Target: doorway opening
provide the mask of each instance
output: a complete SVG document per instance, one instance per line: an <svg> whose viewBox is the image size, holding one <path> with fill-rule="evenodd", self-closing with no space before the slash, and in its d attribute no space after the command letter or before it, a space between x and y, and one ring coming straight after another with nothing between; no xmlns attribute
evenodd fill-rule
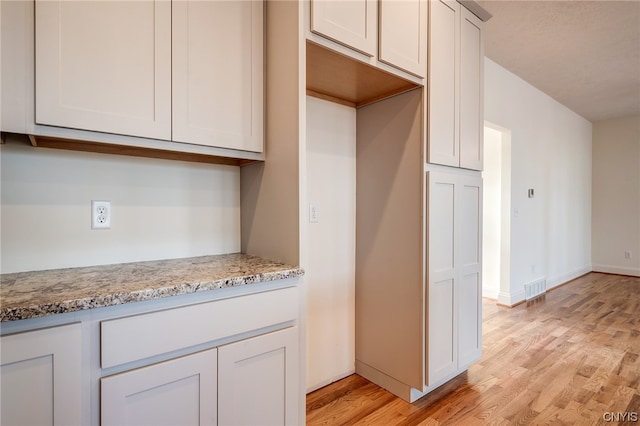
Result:
<svg viewBox="0 0 640 426"><path fill-rule="evenodd" d="M484 165L482 174L483 180L483 270L482 274L483 290L483 297L491 298L503 303L510 300L510 252L511 228L511 131L501 126L485 121L484 134Z"/></svg>

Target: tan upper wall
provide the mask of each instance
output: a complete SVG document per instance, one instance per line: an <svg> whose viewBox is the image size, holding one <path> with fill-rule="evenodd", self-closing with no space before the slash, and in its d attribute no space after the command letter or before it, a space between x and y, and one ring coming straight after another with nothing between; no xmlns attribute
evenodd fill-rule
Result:
<svg viewBox="0 0 640 426"><path fill-rule="evenodd" d="M626 118L608 120L594 123L593 128L592 239L592 261L594 270L640 276L640 115ZM631 251L631 258L625 258L625 251Z"/></svg>

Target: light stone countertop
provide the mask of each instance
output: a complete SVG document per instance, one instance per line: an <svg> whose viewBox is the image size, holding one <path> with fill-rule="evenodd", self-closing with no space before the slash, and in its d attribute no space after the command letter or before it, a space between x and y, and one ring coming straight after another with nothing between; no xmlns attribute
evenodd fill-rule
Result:
<svg viewBox="0 0 640 426"><path fill-rule="evenodd" d="M242 254L221 255L107 265L5 274L0 275L0 322L14 321L152 299L276 280L300 276L305 273L301 268Z"/></svg>

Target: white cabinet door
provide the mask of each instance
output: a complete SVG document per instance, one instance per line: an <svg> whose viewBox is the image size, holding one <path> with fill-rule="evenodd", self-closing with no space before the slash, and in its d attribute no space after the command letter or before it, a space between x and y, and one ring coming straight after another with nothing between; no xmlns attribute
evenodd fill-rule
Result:
<svg viewBox="0 0 640 426"><path fill-rule="evenodd" d="M421 0L380 0L379 60L393 66L421 77L425 77L426 73L427 10L428 6L427 1Z"/></svg>
<svg viewBox="0 0 640 426"><path fill-rule="evenodd" d="M430 6L429 16L430 46L428 96L428 162L457 167L459 166L459 115L458 80L459 66L458 44L460 4L455 1L434 0L429 2Z"/></svg>
<svg viewBox="0 0 640 426"><path fill-rule="evenodd" d="M455 231L456 193L456 176L451 174L429 172L427 176L428 186L427 211L428 223L428 317L427 331L428 335L427 374L427 385L431 386L455 372L457 368L457 335L456 308L457 261L455 256L457 248Z"/></svg>
<svg viewBox="0 0 640 426"><path fill-rule="evenodd" d="M0 425L82 425L82 385L81 328L80 323L40 330L9 335L0 337Z"/></svg>
<svg viewBox="0 0 640 426"><path fill-rule="evenodd" d="M372 57L376 54L377 38L377 0L352 0L346 1L324 0L311 0L311 31L338 42L367 55Z"/></svg>
<svg viewBox="0 0 640 426"><path fill-rule="evenodd" d="M35 9L36 123L71 128L170 140L171 134L171 4L168 0L118 1L85 1L37 0Z"/></svg>
<svg viewBox="0 0 640 426"><path fill-rule="evenodd" d="M178 425L184 426L195 425L217 425L217 349L209 350L119 374L101 379L101 426Z"/></svg>
<svg viewBox="0 0 640 426"><path fill-rule="evenodd" d="M483 170L483 64L484 58L482 21L455 1L435 0L430 3L430 35L428 127L428 162L438 164L476 170Z"/></svg>
<svg viewBox="0 0 640 426"><path fill-rule="evenodd" d="M173 37L172 44L173 118L172 139L175 141L257 152L263 152L263 1L173 1Z"/></svg>
<svg viewBox="0 0 640 426"><path fill-rule="evenodd" d="M469 169L482 170L483 166L483 64L484 58L482 21L463 7L461 8L460 67L460 167Z"/></svg>
<svg viewBox="0 0 640 426"><path fill-rule="evenodd" d="M455 374L462 372L481 357L481 289L482 177L442 172L428 172L428 254L428 323L427 386L434 386Z"/></svg>
<svg viewBox="0 0 640 426"><path fill-rule="evenodd" d="M458 189L457 193L458 207L456 214L456 226L458 242L458 289L457 293L458 317L458 368L465 368L474 362L480 359L482 350L481 337L482 317L481 312L482 288L481 283L482 259L482 177L462 176L458 180Z"/></svg>
<svg viewBox="0 0 640 426"><path fill-rule="evenodd" d="M298 352L298 335L297 326L285 329L223 346L219 348L219 385L219 424L224 425L294 425L298 423L298 370L299 357Z"/></svg>

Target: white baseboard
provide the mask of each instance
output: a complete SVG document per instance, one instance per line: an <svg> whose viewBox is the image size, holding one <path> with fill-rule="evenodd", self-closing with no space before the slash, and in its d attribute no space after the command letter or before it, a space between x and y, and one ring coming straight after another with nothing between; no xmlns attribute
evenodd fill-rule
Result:
<svg viewBox="0 0 640 426"><path fill-rule="evenodd" d="M614 274L626 275L640 277L640 268L634 268L624 267L612 265L604 265L594 264L592 268L593 272L600 272Z"/></svg>
<svg viewBox="0 0 640 426"><path fill-rule="evenodd" d="M326 386L330 384L345 378L355 373L355 369L354 369L344 373L334 376L333 377L322 381L311 386L306 389L307 394Z"/></svg>
<svg viewBox="0 0 640 426"><path fill-rule="evenodd" d="M547 291L555 287L559 286L579 277L588 273L592 271L592 265L586 265L572 271L568 273L547 279Z"/></svg>
<svg viewBox="0 0 640 426"><path fill-rule="evenodd" d="M499 292L497 300L499 304L507 306L512 307L521 302L525 300L525 292L524 288L519 290L511 293L507 292Z"/></svg>
<svg viewBox="0 0 640 426"><path fill-rule="evenodd" d="M497 301L499 294L499 290L494 288L483 287L482 292L482 297L492 299L496 299Z"/></svg>
<svg viewBox="0 0 640 426"><path fill-rule="evenodd" d="M565 274L546 279L547 290L549 290L566 283L590 272L595 269L595 266L590 265L586 265ZM499 304L512 307L526 299L525 291L524 288L511 293L507 292L499 292L497 299ZM626 275L632 275L631 270L627 270ZM609 272L612 273L624 273L622 272ZM637 275L640 271L634 271Z"/></svg>

